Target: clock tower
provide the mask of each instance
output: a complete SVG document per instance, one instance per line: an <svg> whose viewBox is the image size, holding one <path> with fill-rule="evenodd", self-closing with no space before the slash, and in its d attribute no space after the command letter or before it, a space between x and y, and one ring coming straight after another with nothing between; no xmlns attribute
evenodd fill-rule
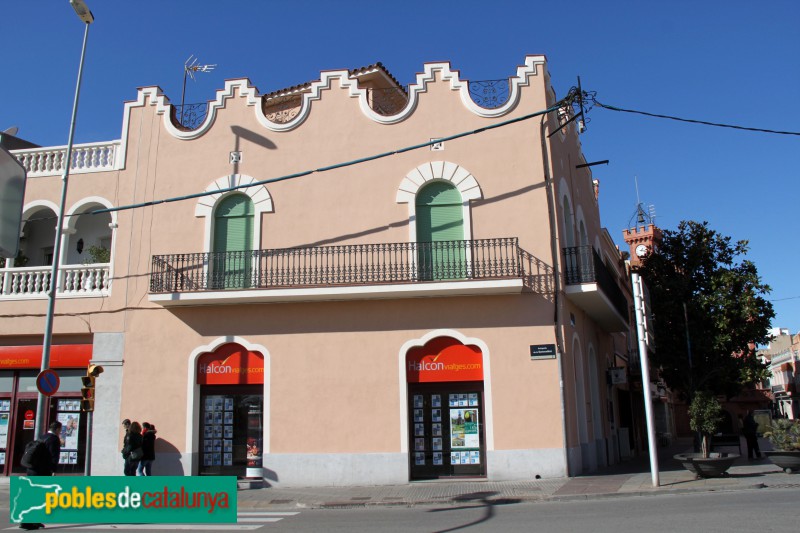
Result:
<svg viewBox="0 0 800 533"><path fill-rule="evenodd" d="M661 230L652 223L641 226L637 226L623 230L623 235L625 242L629 245L631 266L634 270L639 267L643 259L647 254L651 253L661 240L662 234Z"/></svg>

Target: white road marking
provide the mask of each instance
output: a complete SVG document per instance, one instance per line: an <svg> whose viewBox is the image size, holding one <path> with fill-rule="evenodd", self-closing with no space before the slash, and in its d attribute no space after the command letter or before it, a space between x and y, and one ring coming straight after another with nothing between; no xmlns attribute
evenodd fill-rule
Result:
<svg viewBox="0 0 800 533"><path fill-rule="evenodd" d="M218 530L249 531L257 529L262 526L257 524L251 525L226 524L221 523L219 524L101 524L83 525L61 524L47 524L45 529L56 528L63 530L107 530L111 529L128 530L157 530L161 531L168 530ZM5 530L19 530L19 526L15 525L14 527L5 528Z"/></svg>
<svg viewBox="0 0 800 533"><path fill-rule="evenodd" d="M237 512L237 524L220 523L216 524L89 524L81 525L59 524L47 524L47 528L57 528L77 530L117 529L122 530L217 530L246 531L254 530L267 523L274 523L282 520L287 517L301 514L297 512L279 512L259 511ZM3 530L19 530L18 526L14 525Z"/></svg>

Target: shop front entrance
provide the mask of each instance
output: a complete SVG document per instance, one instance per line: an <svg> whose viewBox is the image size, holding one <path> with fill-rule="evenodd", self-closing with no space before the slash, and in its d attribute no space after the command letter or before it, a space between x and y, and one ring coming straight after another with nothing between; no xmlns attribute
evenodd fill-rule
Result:
<svg viewBox="0 0 800 533"><path fill-rule="evenodd" d="M486 475L486 459L483 372L483 355L477 346L465 345L450 337L437 337L421 347L413 348L406 355L408 391L410 478L416 480L455 477L481 477Z"/></svg>
<svg viewBox="0 0 800 533"><path fill-rule="evenodd" d="M12 430L15 437L15 441L11 455L12 460L10 463L11 469L10 473L25 473L26 469L19 464L26 445L35 438L35 415L38 402L36 398L21 398L16 400L16 407Z"/></svg>
<svg viewBox="0 0 800 533"><path fill-rule="evenodd" d="M262 477L264 360L262 354L250 351L238 344L230 343L221 346L213 352L202 355L197 362L197 381L200 386L200 458L199 475L231 475L239 477Z"/></svg>
<svg viewBox="0 0 800 533"><path fill-rule="evenodd" d="M0 348L0 471L3 475L24 474L27 470L19 464L26 445L35 438L37 425L36 416L38 400L36 380L41 362L41 346L5 346ZM58 469L58 474L84 474L88 414L80 411L82 377L86 372L85 368L91 357L92 345L53 345L51 349L50 367L56 371L60 379L59 391L45 401L44 415L48 425L57 420L62 423L61 435L61 450Z"/></svg>

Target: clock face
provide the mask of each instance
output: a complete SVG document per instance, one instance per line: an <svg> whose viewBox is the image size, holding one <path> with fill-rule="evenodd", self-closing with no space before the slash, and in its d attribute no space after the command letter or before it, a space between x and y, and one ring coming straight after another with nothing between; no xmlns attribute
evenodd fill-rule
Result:
<svg viewBox="0 0 800 533"><path fill-rule="evenodd" d="M646 255L648 253L648 249L646 245L640 244L635 248L635 252L638 257L642 257Z"/></svg>

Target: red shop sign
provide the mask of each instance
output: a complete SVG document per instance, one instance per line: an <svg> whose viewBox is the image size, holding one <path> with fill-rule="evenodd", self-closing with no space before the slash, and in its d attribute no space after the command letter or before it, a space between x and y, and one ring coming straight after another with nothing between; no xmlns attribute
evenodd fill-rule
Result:
<svg viewBox="0 0 800 533"><path fill-rule="evenodd" d="M203 385L213 385L264 384L264 362L263 355L258 352L249 351L240 345L232 343L221 346L214 352L203 354L199 359L197 365L197 383Z"/></svg>
<svg viewBox="0 0 800 533"><path fill-rule="evenodd" d="M482 351L475 346L462 344L455 339L447 337L440 337L430 341L424 346L410 349L406 357L407 381L411 383L469 381L483 381Z"/></svg>
<svg viewBox="0 0 800 533"><path fill-rule="evenodd" d="M40 369L42 360L42 345L27 345L25 346L0 346L0 369ZM92 344L77 344L73 345L51 345L49 368L77 368L87 366L92 355Z"/></svg>

